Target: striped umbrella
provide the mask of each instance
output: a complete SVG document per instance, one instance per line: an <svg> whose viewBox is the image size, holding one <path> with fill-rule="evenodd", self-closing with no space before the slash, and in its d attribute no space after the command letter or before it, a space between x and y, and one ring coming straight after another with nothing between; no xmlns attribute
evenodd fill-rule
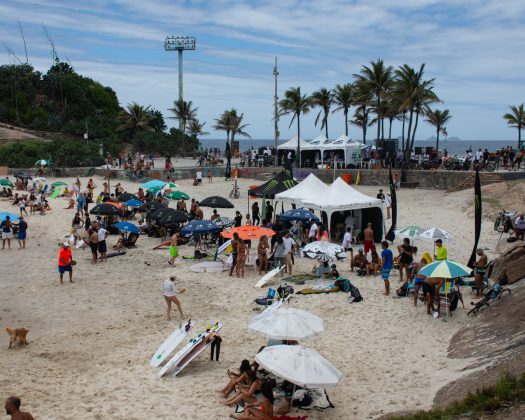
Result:
<svg viewBox="0 0 525 420"><path fill-rule="evenodd" d="M416 225L412 225L407 227L401 228L395 231L396 237L400 238L419 239L419 235L424 231L427 229L423 228Z"/></svg>
<svg viewBox="0 0 525 420"><path fill-rule="evenodd" d="M445 241L449 241L453 239L453 235L445 230L437 227L430 227L432 228L427 228L420 233L417 238L423 241L428 242L433 242L439 239Z"/></svg>
<svg viewBox="0 0 525 420"><path fill-rule="evenodd" d="M442 260L431 263L423 267L418 273L426 277L450 279L470 275L472 271L472 269L463 264L452 261L446 260Z"/></svg>

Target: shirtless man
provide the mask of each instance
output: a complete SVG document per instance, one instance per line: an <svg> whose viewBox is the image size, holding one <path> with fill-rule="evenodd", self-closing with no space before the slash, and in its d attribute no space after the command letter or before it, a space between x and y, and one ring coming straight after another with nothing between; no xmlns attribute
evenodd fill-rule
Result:
<svg viewBox="0 0 525 420"><path fill-rule="evenodd" d="M98 233L98 229L97 225L95 225L92 230L92 232L89 238L89 243L92 254L92 264L96 264L98 256L98 244L99 240Z"/></svg>
<svg viewBox="0 0 525 420"><path fill-rule="evenodd" d="M479 258L475 265L475 279L477 292L475 297L483 297L483 278L486 271L487 266L488 262L487 256L481 248L478 248L476 253Z"/></svg>
<svg viewBox="0 0 525 420"><path fill-rule="evenodd" d="M199 202L196 202L195 213L195 219L198 220L203 220L203 212L200 206L199 207Z"/></svg>
<svg viewBox="0 0 525 420"><path fill-rule="evenodd" d="M368 251L376 251L376 249L374 241L374 233L372 229L372 224L368 222L367 227L364 231L364 251L365 257L368 253Z"/></svg>
<svg viewBox="0 0 525 420"><path fill-rule="evenodd" d="M34 420L34 417L28 412L24 412L20 410L21 402L20 398L15 396L11 396L6 399L5 404L5 408L6 414L10 415L12 420Z"/></svg>

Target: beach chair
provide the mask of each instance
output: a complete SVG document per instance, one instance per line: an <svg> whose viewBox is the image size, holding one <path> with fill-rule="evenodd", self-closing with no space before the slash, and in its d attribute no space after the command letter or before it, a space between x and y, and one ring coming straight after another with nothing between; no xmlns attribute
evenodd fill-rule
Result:
<svg viewBox="0 0 525 420"><path fill-rule="evenodd" d="M276 290L272 288L269 288L266 296L255 299L255 303L259 305L263 305L263 306L267 307L273 304L275 300L279 299L279 297Z"/></svg>
<svg viewBox="0 0 525 420"><path fill-rule="evenodd" d="M449 295L454 288L454 280L445 280L443 284L439 290L439 308L438 312L440 313L442 308L444 309L444 316L443 321L446 322L449 315L451 316L450 307L451 300Z"/></svg>

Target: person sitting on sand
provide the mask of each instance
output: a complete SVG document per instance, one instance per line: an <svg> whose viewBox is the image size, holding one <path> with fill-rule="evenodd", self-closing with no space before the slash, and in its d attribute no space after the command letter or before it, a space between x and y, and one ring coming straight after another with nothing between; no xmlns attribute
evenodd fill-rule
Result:
<svg viewBox="0 0 525 420"><path fill-rule="evenodd" d="M414 271L416 273L413 280L414 286L414 306L417 306L418 296L419 298L419 292L420 288L424 285L426 276L419 274L419 272L423 267L427 265L427 259L424 255L420 261L416 266Z"/></svg>
<svg viewBox="0 0 525 420"><path fill-rule="evenodd" d="M122 233L118 240L116 244L111 247L115 250L119 250L125 247L125 237L124 233Z"/></svg>
<svg viewBox="0 0 525 420"><path fill-rule="evenodd" d="M334 278L336 279L340 277L339 273L336 267L336 264L332 264L331 267L331 271L329 272L329 276L330 278Z"/></svg>
<svg viewBox="0 0 525 420"><path fill-rule="evenodd" d="M261 385L261 390L262 398L252 403L245 404L245 409L242 415L237 415L231 414L230 417L240 420L249 420L253 418L264 420L273 420L274 410L273 405L275 400L273 393L273 388L277 385L274 379L268 379Z"/></svg>
<svg viewBox="0 0 525 420"><path fill-rule="evenodd" d="M354 268L359 269L364 269L365 267L366 261L366 257L364 254L363 249L359 249L357 254L354 257L351 262L351 270L353 273L354 269Z"/></svg>
<svg viewBox="0 0 525 420"><path fill-rule="evenodd" d="M69 200L68 206L65 208L63 209L71 209L75 208L75 199L71 198Z"/></svg>
<svg viewBox="0 0 525 420"><path fill-rule="evenodd" d="M399 269L400 281L403 281L403 271L405 269L407 281L409 278L409 267L413 260L413 249L410 243L410 238L404 238L402 244L397 247L399 254Z"/></svg>
<svg viewBox="0 0 525 420"><path fill-rule="evenodd" d="M250 363L247 359L243 359L239 368L239 373L228 370L227 373L230 379L228 383L221 389L217 391L221 395L226 398L234 390L236 385L244 383L245 385L247 382L247 372L252 370Z"/></svg>
<svg viewBox="0 0 525 420"><path fill-rule="evenodd" d="M330 268L327 261L322 261L324 262L319 262L319 264L314 266L312 270L312 274L313 274L317 277L322 277L326 274L330 274Z"/></svg>
<svg viewBox="0 0 525 420"><path fill-rule="evenodd" d="M165 300L167 304L167 319L171 321L171 304L173 303L176 305L182 319L184 316L180 302L176 295L175 288L175 283L176 277L172 276L168 279L164 280L163 285L163 295ZM178 293L182 294L185 292L185 289L180 289Z"/></svg>
<svg viewBox="0 0 525 420"><path fill-rule="evenodd" d="M379 274L381 270L381 262L378 255L376 251L372 251L371 256L371 262L367 264L366 265L366 270L367 276L371 276L370 275L371 272L374 276Z"/></svg>
<svg viewBox="0 0 525 420"><path fill-rule="evenodd" d="M249 403L253 402L258 400L254 396L255 393L260 391L263 383L263 379L257 378L256 371L250 370L246 373L247 379L247 385L238 384L235 386L236 394L232 397L220 403L229 406L239 404L244 402Z"/></svg>

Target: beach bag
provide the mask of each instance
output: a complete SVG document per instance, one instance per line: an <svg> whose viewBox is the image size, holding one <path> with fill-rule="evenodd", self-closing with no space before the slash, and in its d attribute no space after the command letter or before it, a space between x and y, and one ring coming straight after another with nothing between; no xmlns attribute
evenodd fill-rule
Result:
<svg viewBox="0 0 525 420"><path fill-rule="evenodd" d="M293 287L289 285L284 285L286 286L280 286L277 290L277 292L282 299L283 299L294 293L294 289Z"/></svg>
<svg viewBox="0 0 525 420"><path fill-rule="evenodd" d="M407 294L408 283L406 280L401 287L396 290L396 295L400 297L405 297Z"/></svg>
<svg viewBox="0 0 525 420"><path fill-rule="evenodd" d="M363 298L358 289L358 288L351 284L350 285L350 292L353 299L352 302L359 302L363 300Z"/></svg>
<svg viewBox="0 0 525 420"><path fill-rule="evenodd" d="M452 312L456 310L458 305L459 300L459 296L457 292L455 290L449 295L450 301L449 309L451 313Z"/></svg>

